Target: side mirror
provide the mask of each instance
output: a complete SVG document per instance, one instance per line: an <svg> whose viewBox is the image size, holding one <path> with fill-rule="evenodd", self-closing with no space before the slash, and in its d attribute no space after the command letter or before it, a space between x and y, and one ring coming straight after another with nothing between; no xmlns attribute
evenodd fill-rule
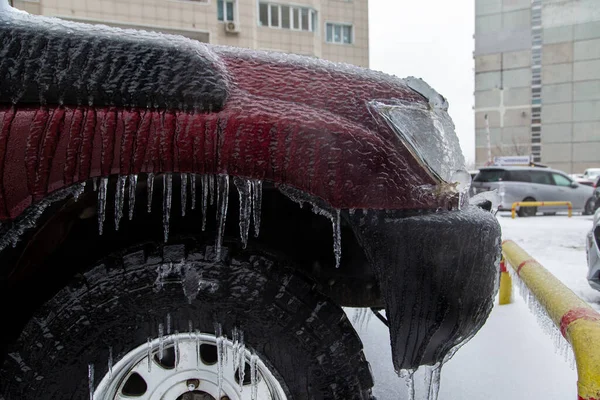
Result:
<svg viewBox="0 0 600 400"><path fill-rule="evenodd" d="M575 188L579 187L579 184L576 182L571 182L570 186L571 188Z"/></svg>

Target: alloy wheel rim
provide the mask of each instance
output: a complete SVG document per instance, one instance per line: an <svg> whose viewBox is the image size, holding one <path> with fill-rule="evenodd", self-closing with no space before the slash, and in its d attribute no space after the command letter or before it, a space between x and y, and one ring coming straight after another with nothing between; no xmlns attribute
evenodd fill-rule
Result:
<svg viewBox="0 0 600 400"><path fill-rule="evenodd" d="M177 333L149 341L125 354L104 376L95 390L90 389L90 398L95 400L288 400L279 381L261 358L238 343L211 334L199 333Z"/></svg>

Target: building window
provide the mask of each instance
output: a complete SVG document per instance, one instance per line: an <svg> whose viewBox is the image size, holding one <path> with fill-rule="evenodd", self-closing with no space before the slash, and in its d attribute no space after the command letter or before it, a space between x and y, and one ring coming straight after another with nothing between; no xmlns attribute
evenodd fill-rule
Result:
<svg viewBox="0 0 600 400"><path fill-rule="evenodd" d="M267 27L307 31L314 31L317 25L316 20L317 15L316 11L310 8L276 4L273 3L259 2L259 25Z"/></svg>
<svg viewBox="0 0 600 400"><path fill-rule="evenodd" d="M217 15L219 21L229 22L235 20L234 16L235 12L235 0L217 0Z"/></svg>
<svg viewBox="0 0 600 400"><path fill-rule="evenodd" d="M327 23L326 26L326 40L328 43L347 44L353 44L353 38L352 25L347 24Z"/></svg>

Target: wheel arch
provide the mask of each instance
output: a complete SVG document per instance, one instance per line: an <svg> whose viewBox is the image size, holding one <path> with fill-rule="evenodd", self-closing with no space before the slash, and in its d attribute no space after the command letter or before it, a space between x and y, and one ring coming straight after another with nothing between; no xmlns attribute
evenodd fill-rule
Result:
<svg viewBox="0 0 600 400"><path fill-rule="evenodd" d="M103 235L99 236L97 217L98 194L89 183L77 201L72 197L55 202L41 216L34 228L25 232L15 247L6 248L0 255L0 274L4 304L27 299L26 293L37 293L29 308L22 305L17 314L9 307L4 307L3 314L8 313L18 326L24 324L34 309L79 275L81 267L130 245L159 240L163 237L162 188L160 179L156 179L151 213L147 212L147 188L141 176L136 192L136 204L132 221L127 218L127 206L117 231L114 222L114 189L117 177L113 176L109 182ZM247 246L260 247L268 251L280 253L290 260L296 271L311 280L319 291L341 306L383 307L378 282L363 250L357 241L354 231L346 224L343 211L341 224L342 252L340 269L335 267L332 221L313 212L308 205L301 207L282 194L272 183L264 182L261 228L258 237L254 237L252 225ZM208 206L207 230L202 232L201 197L197 194L195 210L191 210L191 196L187 196L186 217L181 215L180 185L178 179L174 179L170 228L170 237L187 236L198 236L208 243L214 244L216 236L215 206ZM239 204L237 191L232 183L229 194L229 208L226 225L225 243L239 241Z"/></svg>

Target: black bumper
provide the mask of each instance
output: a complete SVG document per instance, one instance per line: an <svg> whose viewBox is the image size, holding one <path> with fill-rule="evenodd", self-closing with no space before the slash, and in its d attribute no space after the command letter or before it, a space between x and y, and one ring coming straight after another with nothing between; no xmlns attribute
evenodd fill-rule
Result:
<svg viewBox="0 0 600 400"><path fill-rule="evenodd" d="M433 365L446 359L453 354L452 350L471 338L482 326L490 313L498 286L498 269L501 247L501 234L499 225L493 214L481 208L472 206L462 210L410 216L382 211L362 215L358 213L351 217L353 227L360 241L377 273L389 323L394 366L397 371L401 369L414 369L421 365Z"/></svg>

